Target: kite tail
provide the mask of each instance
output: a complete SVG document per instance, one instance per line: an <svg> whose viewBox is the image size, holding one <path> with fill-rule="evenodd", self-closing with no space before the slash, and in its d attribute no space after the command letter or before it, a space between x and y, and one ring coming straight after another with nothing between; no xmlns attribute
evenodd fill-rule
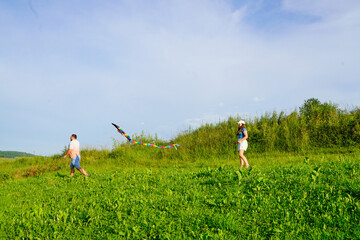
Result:
<svg viewBox="0 0 360 240"><path fill-rule="evenodd" d="M124 136L131 142L133 141L130 137L130 136L125 133L120 127L113 123L112 124L118 131L118 132Z"/></svg>
<svg viewBox="0 0 360 240"><path fill-rule="evenodd" d="M178 144L173 144L165 146L159 146L155 144L147 143L145 143L137 142L131 139L130 136L125 133L120 127L113 123L112 124L117 130L117 131L128 139L128 141L134 144L137 144L147 146L158 148L165 149L165 148L169 148L174 147L176 151L178 146L179 147L181 146Z"/></svg>

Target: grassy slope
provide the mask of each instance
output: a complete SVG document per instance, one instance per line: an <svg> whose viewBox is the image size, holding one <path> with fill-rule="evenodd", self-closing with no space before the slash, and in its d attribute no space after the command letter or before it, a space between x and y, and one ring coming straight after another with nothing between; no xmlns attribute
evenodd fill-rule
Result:
<svg viewBox="0 0 360 240"><path fill-rule="evenodd" d="M139 168L119 167L111 170L102 167L98 168L91 164L85 165L94 176L88 180L78 174L72 179L68 177L68 171L61 169L56 172L49 172L32 178L13 180L1 185L0 226L0 236L6 238L24 237L55 238L117 238L121 237L134 239L167 238L175 239L194 238L236 239L251 238L345 238L359 239L360 235L359 221L360 215L360 174L359 155L354 154L345 156L313 156L307 161L299 160L295 163L287 157L280 158L281 162L289 160L291 164L280 164L277 157L265 159L273 167L261 166L255 167L251 170L240 170L232 164L216 163L223 166L217 167L209 161L210 167L182 166L162 167L154 165L146 167L139 165Z"/></svg>
<svg viewBox="0 0 360 240"><path fill-rule="evenodd" d="M96 150L83 150L81 153L82 158L81 163L84 168L91 171L96 170L107 171L113 169L133 169L156 168L169 168L173 167L184 168L199 168L227 166L230 167L239 167L239 161L235 149L227 156L214 156L207 158L195 156L191 159L171 158L166 157L168 151L177 152L173 150L146 149L146 147L137 146L134 148L125 146L111 151L104 150L100 151ZM51 157L36 157L28 158L8 159L0 161L0 181L7 181L11 179L23 178L36 176L47 172L60 171L68 172L70 159L64 160L60 155L55 155ZM301 164L306 157L310 157L310 160L319 162L337 159L343 155L348 157L360 159L360 152L356 152L332 153L319 151L318 153L298 154L300 153L252 153L250 152L246 154L251 165L257 168L266 168L289 164L294 165ZM154 154L147 154L146 150L153 151Z"/></svg>

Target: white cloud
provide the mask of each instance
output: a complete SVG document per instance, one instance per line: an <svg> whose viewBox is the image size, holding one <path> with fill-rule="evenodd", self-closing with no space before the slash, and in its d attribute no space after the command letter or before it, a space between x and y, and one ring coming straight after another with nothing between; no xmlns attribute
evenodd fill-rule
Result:
<svg viewBox="0 0 360 240"><path fill-rule="evenodd" d="M226 119L226 116L219 115L215 114L202 114L202 116L197 118L185 119L183 123L184 123L185 126L190 126L193 128L197 128L204 124L209 123L216 123L222 121Z"/></svg>
<svg viewBox="0 0 360 240"><path fill-rule="evenodd" d="M253 101L257 103L260 102L264 101L266 99L262 97L255 97L254 96Z"/></svg>

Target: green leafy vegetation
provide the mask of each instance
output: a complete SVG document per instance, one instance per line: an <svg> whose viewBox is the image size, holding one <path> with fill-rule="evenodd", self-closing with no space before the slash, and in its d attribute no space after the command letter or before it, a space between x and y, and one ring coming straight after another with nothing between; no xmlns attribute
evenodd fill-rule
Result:
<svg viewBox="0 0 360 240"><path fill-rule="evenodd" d="M28 153L24 152L12 151L0 151L0 158L8 158L25 157L31 157L35 155Z"/></svg>
<svg viewBox="0 0 360 240"><path fill-rule="evenodd" d="M76 239L94 238L165 239L184 239L191 238L200 239L287 238L306 239L310 238L355 239L360 238L360 228L358 224L360 216L360 174L359 155L338 156L332 158L322 157L303 159L297 158L293 163L256 167L249 170L226 165L207 167L157 167L119 168L105 171L84 163L92 174L92 178L86 178L77 174L74 178L70 178L67 171L63 170L42 174L35 177L11 181L1 185L0 226L1 237L5 238ZM267 160L273 162L278 161L275 157Z"/></svg>
<svg viewBox="0 0 360 240"><path fill-rule="evenodd" d="M328 150L343 148L350 149L359 148L360 144L360 109L344 110L339 109L336 104L328 103L322 103L316 99L308 99L304 104L299 111L295 110L289 114L273 112L272 115L268 113L260 117L246 120L246 124L249 134L249 151L254 152L272 152L276 151L285 152L297 152L304 153L318 151L319 149ZM220 122L217 124L207 124L197 129L179 135L174 141L184 146L190 155L194 152L207 155L207 157L217 155L226 156L232 153L233 147L231 143L234 141L237 128L236 122L241 119L241 115L235 118L231 117L226 121Z"/></svg>
<svg viewBox="0 0 360 240"><path fill-rule="evenodd" d="M267 114L261 117L246 121L249 134L249 148L246 154L253 168L239 170L239 162L234 142L237 128L236 122L239 118L230 117L227 121L206 125L180 134L171 141L182 145L178 151L171 149L159 149L129 144L115 140L113 150L83 149L81 164L92 176L88 179L77 172L74 178L69 177L69 160L61 159L61 154L48 157L36 156L29 158L3 159L0 163L0 238L9 239L227 239L360 239L360 189L359 110L341 110L334 104L321 102L316 99L308 99L300 109L289 114L281 113ZM144 134L132 136L135 140L163 145L169 142Z"/></svg>

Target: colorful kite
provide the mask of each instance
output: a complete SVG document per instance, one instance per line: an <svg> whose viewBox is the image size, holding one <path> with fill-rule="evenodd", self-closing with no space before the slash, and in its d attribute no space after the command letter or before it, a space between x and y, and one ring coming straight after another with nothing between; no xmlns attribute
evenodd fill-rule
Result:
<svg viewBox="0 0 360 240"><path fill-rule="evenodd" d="M113 123L111 124L117 129L119 133L126 137L129 141L130 142L136 144L147 146L149 146L157 148L162 148L162 149L174 147L177 151L177 147L181 146L178 144L173 144L165 146L160 146L153 144L149 143L145 143L137 142L131 139L130 136L125 133L120 127Z"/></svg>

